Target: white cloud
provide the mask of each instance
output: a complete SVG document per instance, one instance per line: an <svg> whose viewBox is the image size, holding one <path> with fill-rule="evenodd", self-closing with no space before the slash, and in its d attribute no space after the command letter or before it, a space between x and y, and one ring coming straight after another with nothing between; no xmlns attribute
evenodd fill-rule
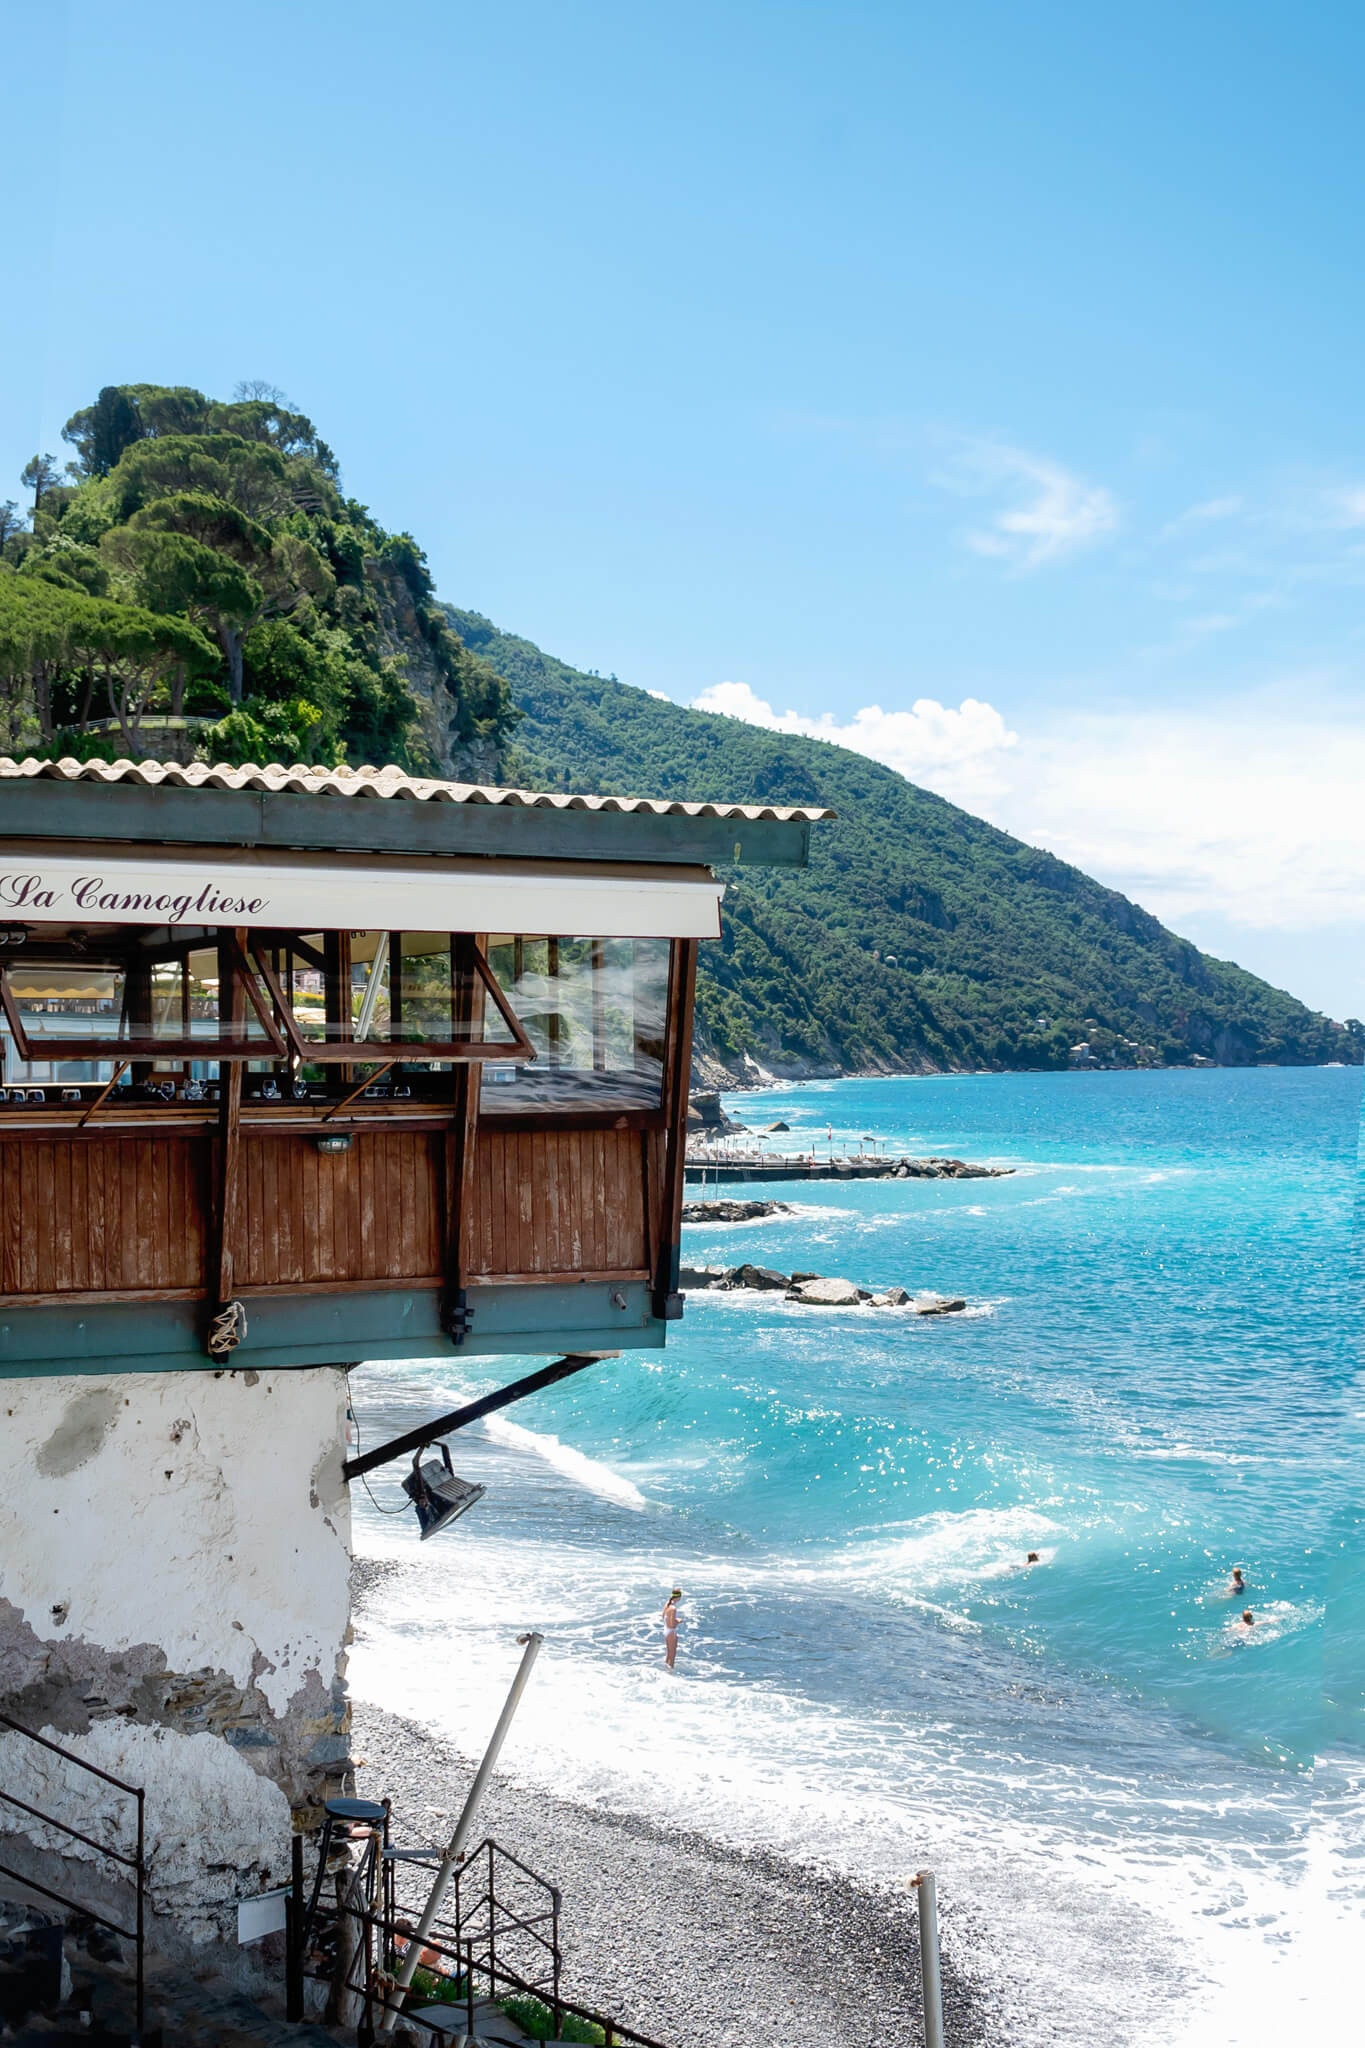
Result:
<svg viewBox="0 0 1365 2048"><path fill-rule="evenodd" d="M935 474L935 482L963 497L994 497L1003 501L985 525L967 530L965 542L976 553L1005 560L1020 570L1031 570L1062 559L1114 532L1118 524L1118 505L1109 490L1091 484L1054 461L1003 442L973 441L962 443L948 465Z"/></svg>
<svg viewBox="0 0 1365 2048"><path fill-rule="evenodd" d="M1317 938L1317 967L1295 979L1295 993L1336 1014L1365 1014L1365 732L1348 707L1338 712L1321 680L1305 676L1220 715L1172 710L1077 716L1016 735L992 705L968 697L956 710L926 697L905 712L869 705L847 715L777 712L743 683L721 683L695 699L695 708L728 713L769 729L828 739L877 760L1035 845L1042 846L1139 902L1178 932L1207 920L1247 939L1225 948L1254 969L1263 956L1267 973L1291 942L1308 959ZM1341 934L1356 933L1355 957Z"/></svg>
<svg viewBox="0 0 1365 2048"><path fill-rule="evenodd" d="M814 718L789 710L779 713L744 683L728 681L710 687L693 700L693 709L728 715L771 730L827 740L884 763L913 780L968 806L1002 787L998 765L1001 755L1018 743L1001 714L991 705L969 696L955 709L930 698L919 698L908 711L887 711L875 704L857 709L845 723L829 712Z"/></svg>
<svg viewBox="0 0 1365 2048"><path fill-rule="evenodd" d="M1194 504L1169 522L1161 531L1159 538L1165 539L1193 528L1227 520L1238 516L1244 512L1244 500L1238 495L1228 495Z"/></svg>
<svg viewBox="0 0 1365 2048"><path fill-rule="evenodd" d="M1297 716L1262 701L1219 715L1165 711L1070 720L1022 746L1010 793L994 807L997 820L1030 842L1042 844L1141 902L1178 929L1185 917L1207 911L1246 927L1310 929L1357 921L1365 912L1361 886L1365 876L1365 730L1349 716Z"/></svg>
<svg viewBox="0 0 1365 2048"><path fill-rule="evenodd" d="M1336 490L1328 495L1329 512L1333 518L1333 523L1345 528L1357 528L1365 525L1365 487L1357 487Z"/></svg>

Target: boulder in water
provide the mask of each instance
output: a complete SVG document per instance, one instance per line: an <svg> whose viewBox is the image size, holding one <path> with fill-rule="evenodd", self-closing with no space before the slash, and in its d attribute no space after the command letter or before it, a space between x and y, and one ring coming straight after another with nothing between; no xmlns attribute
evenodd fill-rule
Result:
<svg viewBox="0 0 1365 2048"><path fill-rule="evenodd" d="M727 1270L724 1282L726 1286L764 1291L785 1290L790 1284L788 1275L747 1262L739 1266Z"/></svg>
<svg viewBox="0 0 1365 2048"><path fill-rule="evenodd" d="M939 1315L959 1312L965 1310L967 1306L966 1298L948 1297L932 1293L917 1293L913 1301L914 1313L921 1315Z"/></svg>
<svg viewBox="0 0 1365 2048"><path fill-rule="evenodd" d="M684 1265L679 1269L679 1287L684 1292L720 1286L724 1281L727 1269L719 1265L696 1267Z"/></svg>
<svg viewBox="0 0 1365 2048"><path fill-rule="evenodd" d="M793 1283L785 1298L805 1305L826 1306L856 1306L865 1298L863 1292L851 1281L834 1278L810 1278L797 1282L793 1275Z"/></svg>

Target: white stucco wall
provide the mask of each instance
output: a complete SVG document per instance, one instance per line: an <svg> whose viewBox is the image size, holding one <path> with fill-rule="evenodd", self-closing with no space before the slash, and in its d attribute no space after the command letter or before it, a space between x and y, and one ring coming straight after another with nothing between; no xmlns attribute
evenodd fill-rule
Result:
<svg viewBox="0 0 1365 2048"><path fill-rule="evenodd" d="M146 1790L145 1832L149 1890L155 1911L168 1915L191 1944L230 1940L237 1901L289 1881L291 1809L282 1787L259 1774L219 1736L117 1721L98 1721L83 1735L41 1730L104 1771ZM16 1735L0 1730L0 1779L9 1793L128 1857L136 1848L136 1802L72 1769ZM36 1822L22 1823L24 1844L85 1866L68 1894L99 1909L127 1879L88 1846ZM18 1826L17 1815L6 1816L6 1827Z"/></svg>
<svg viewBox="0 0 1365 2048"><path fill-rule="evenodd" d="M340 1470L345 1454L345 1376L338 1369L123 1375L0 1382L0 1705L17 1719L147 1788L154 1885L160 1900L199 1939L217 1931L229 1902L286 1876L291 1808L308 1813L336 1789L347 1750L347 1711L342 1682L349 1617L349 1501ZM54 1763L40 1806L59 1796L70 1819L90 1832L91 1790L68 1788ZM19 1769L20 1738L0 1735L0 1767L9 1783ZM113 1826L124 1805L110 1794L101 1826Z"/></svg>

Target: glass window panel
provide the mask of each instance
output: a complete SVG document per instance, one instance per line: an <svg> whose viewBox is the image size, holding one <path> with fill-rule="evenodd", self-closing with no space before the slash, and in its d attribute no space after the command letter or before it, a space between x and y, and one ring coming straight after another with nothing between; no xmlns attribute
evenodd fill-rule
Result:
<svg viewBox="0 0 1365 2048"><path fill-rule="evenodd" d="M482 1106L489 1111L568 1109L648 1109L660 1107L671 944L668 940L497 935L489 941L488 964L537 1053L534 1063L487 1064L482 1070Z"/></svg>
<svg viewBox="0 0 1365 2048"><path fill-rule="evenodd" d="M5 1055L0 1075L6 1102L39 1100L34 1090L65 1090L94 1094L111 1079L120 1060L119 1044L132 1040L180 1046L187 1040L215 1041L221 1034L217 943L170 949L167 937L150 940L144 927L106 927L96 937L39 925L21 951L3 957L10 991L34 1057L21 1061L6 1020L0 1017L0 1047ZM218 1076L218 1061L178 1051L130 1053L118 1084L120 1096L151 1092L162 1098L183 1096L192 1082L191 1099L200 1099L208 1082ZM248 1010L234 1034L269 1043L255 1012ZM99 1040L99 1056L75 1055L68 1047Z"/></svg>
<svg viewBox="0 0 1365 2048"><path fill-rule="evenodd" d="M391 1020L389 1035L403 1043L446 1042L455 1034L452 1019L450 935L446 934L404 933L398 936L396 989L399 997L397 1017ZM390 992L395 988L395 977L389 974Z"/></svg>

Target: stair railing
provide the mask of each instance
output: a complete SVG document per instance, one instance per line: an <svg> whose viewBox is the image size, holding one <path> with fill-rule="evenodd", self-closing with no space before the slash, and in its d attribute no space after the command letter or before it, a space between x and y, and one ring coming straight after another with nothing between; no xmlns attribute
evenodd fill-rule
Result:
<svg viewBox="0 0 1365 2048"><path fill-rule="evenodd" d="M560 1984L559 1890L490 1839L474 1850L460 1870L464 1896L453 1889L458 1923L436 1922L422 1941L422 1966L433 1987L424 1995L402 1991L393 1981L413 1924L396 1896L397 1864L422 1861L421 1852L387 1852L378 1912L361 1909L354 1894L345 1909L320 1910L312 1925L324 1945L316 1958L300 1945L286 1963L290 2018L303 2018L303 1979L306 1974L335 1982L334 1960L340 1951L340 1919L352 1921L364 1934L346 1945L347 1968L339 1988L365 2004L359 2037L375 2039L377 2013L401 2012L408 2027L420 2028L412 2007L424 2004L463 2012L472 2031L475 2002L513 1993L536 1997L550 2009L557 2032L566 2014L601 2026L609 2048L662 2048L662 2044L620 2022L565 1997ZM295 1856L291 1926L302 1932L307 1922L301 1842ZM505 1944L516 1935L544 1959L527 1974L508 1965ZM514 1872L549 1900L537 1910L509 1899L503 1886ZM433 2048L449 2041L448 2023L428 2028Z"/></svg>
<svg viewBox="0 0 1365 2048"><path fill-rule="evenodd" d="M0 1785L0 1799L39 1822L131 1871L135 1894L135 1925L131 1930L77 1898L56 1890L0 1861L0 1873L59 1905L82 1914L134 1945L135 1971L136 2039L141 2040L145 2024L145 1922L146 1908L145 1789L121 1779L0 1712L0 1726L136 1801L136 1848L132 1855L103 1843L56 1815L34 1806Z"/></svg>

